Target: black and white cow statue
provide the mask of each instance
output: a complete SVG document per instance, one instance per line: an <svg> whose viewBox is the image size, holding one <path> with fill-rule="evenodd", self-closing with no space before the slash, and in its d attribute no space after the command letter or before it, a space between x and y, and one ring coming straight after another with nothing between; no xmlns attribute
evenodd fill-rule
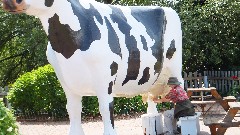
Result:
<svg viewBox="0 0 240 135"><path fill-rule="evenodd" d="M179 81L184 82L181 75L182 69L182 36L180 20L176 12L170 8L163 8L156 6L116 6L99 3L93 0L2 0L4 10L14 13L24 13L36 16L40 19L44 29L48 36L49 40L47 51L47 56L48 60L54 68L57 76L65 92L67 99L67 108L70 119L70 135L83 135L84 133L81 124L82 96L98 96L100 112L104 123L104 135L116 135L112 118L113 98L116 96L129 97L145 93L152 93L163 94L168 92L166 84L170 76L177 77Z"/></svg>

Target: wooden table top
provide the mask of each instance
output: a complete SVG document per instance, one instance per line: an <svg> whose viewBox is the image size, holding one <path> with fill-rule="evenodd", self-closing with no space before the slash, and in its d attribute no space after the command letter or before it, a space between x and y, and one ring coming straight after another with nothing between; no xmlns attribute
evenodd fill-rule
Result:
<svg viewBox="0 0 240 135"><path fill-rule="evenodd" d="M212 90L216 90L216 88L214 87L206 88L202 87L204 88L187 88L187 91L198 92L210 92Z"/></svg>
<svg viewBox="0 0 240 135"><path fill-rule="evenodd" d="M216 101L191 101L192 104L212 104L216 103Z"/></svg>

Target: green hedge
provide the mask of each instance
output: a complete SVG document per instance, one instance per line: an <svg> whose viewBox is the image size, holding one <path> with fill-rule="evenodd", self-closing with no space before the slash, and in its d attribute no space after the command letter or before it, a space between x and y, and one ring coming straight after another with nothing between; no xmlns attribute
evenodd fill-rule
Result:
<svg viewBox="0 0 240 135"><path fill-rule="evenodd" d="M9 93L8 98L14 110L16 110L18 114L19 112L24 114L29 113L48 112L50 116L65 117L67 113L66 108L66 99L63 91L58 81L53 69L50 65L46 65L46 66L38 68L37 70L34 70L23 75L19 78L16 81L12 86Z"/></svg>
<svg viewBox="0 0 240 135"><path fill-rule="evenodd" d="M48 112L49 116L54 116L58 118L65 117L67 116L66 105L66 98L62 88L55 74L53 68L49 65L47 65L27 73L18 78L10 90L8 97L9 101L16 112L19 113L19 112L24 114L29 113L34 114L38 114L38 112ZM132 98L114 98L114 114L127 114L141 112L146 112L147 105L143 103L140 95ZM83 97L82 104L83 102L83 116L96 116L100 115L98 107L98 101L97 97ZM159 104L157 109L161 109L161 104Z"/></svg>
<svg viewBox="0 0 240 135"><path fill-rule="evenodd" d="M2 102L0 102L0 135L18 135L18 127L16 123L16 120L11 111L2 104Z"/></svg>

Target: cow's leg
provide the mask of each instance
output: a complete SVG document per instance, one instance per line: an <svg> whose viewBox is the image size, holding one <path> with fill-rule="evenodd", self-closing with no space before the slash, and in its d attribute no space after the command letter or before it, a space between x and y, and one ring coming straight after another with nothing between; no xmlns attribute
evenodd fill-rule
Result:
<svg viewBox="0 0 240 135"><path fill-rule="evenodd" d="M76 95L72 93L68 92L66 92L67 102L67 110L69 115L70 121L70 128L69 135L84 135L84 134L81 123L81 119L82 105L82 96Z"/></svg>
<svg viewBox="0 0 240 135"><path fill-rule="evenodd" d="M104 135L116 135L116 132L114 128L113 115L113 99L112 95L108 94L106 94L100 93L99 95L98 93L99 107L100 111L104 125Z"/></svg>

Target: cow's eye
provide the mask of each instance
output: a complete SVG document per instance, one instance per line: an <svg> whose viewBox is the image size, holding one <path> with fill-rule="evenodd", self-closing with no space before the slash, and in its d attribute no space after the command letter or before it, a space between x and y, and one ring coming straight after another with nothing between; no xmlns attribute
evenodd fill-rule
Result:
<svg viewBox="0 0 240 135"><path fill-rule="evenodd" d="M16 0L16 3L20 4L22 1L23 0Z"/></svg>

